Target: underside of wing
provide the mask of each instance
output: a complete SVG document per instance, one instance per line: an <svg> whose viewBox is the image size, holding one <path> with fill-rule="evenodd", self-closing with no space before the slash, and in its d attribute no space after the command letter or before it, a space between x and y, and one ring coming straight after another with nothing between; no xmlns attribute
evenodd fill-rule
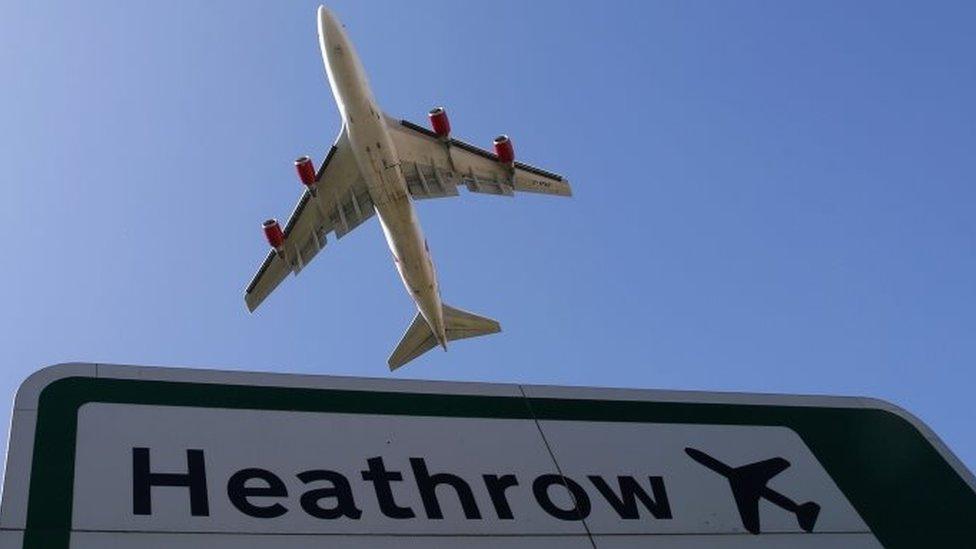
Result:
<svg viewBox="0 0 976 549"><path fill-rule="evenodd" d="M266 258L245 290L245 303L249 311L253 312L262 301L275 289L291 270L284 260L273 250L268 253Z"/></svg>
<svg viewBox="0 0 976 549"><path fill-rule="evenodd" d="M340 238L374 215L375 211L367 188L360 173L344 130L329 152L315 176L315 184L306 189L296 205L281 234L281 242L271 250L254 277L245 289L245 303L250 311L254 311L289 273L297 274L326 246L328 233L332 232Z"/></svg>
<svg viewBox="0 0 976 549"><path fill-rule="evenodd" d="M470 192L508 196L513 196L515 192L529 192L565 196L572 195L569 182L560 175L516 161L504 162L494 153L455 138L443 137L432 131L408 121L387 117L387 124L401 160L401 167L412 197L416 199L457 196L457 186L464 184Z"/></svg>

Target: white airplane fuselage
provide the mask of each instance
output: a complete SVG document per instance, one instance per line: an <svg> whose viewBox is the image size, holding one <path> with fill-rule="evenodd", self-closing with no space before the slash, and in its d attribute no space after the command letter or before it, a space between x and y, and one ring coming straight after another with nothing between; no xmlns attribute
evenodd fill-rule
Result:
<svg viewBox="0 0 976 549"><path fill-rule="evenodd" d="M378 107L359 59L341 24L325 7L319 7L318 26L321 51L331 87L343 121L343 127L361 172L365 179L387 242L404 285L440 344L446 348L445 322L437 277L426 242L410 198L393 141L389 135L384 114Z"/></svg>

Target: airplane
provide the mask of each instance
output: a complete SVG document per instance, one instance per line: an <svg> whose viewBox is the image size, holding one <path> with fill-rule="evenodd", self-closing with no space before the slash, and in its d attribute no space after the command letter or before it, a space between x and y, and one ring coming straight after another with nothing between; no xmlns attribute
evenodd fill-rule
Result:
<svg viewBox="0 0 976 549"><path fill-rule="evenodd" d="M820 511L820 506L812 501L800 504L768 487L767 482L790 466L789 461L781 457L774 458L734 468L725 464L697 449L688 447L684 450L692 459L728 479L743 525L750 533L758 535L760 531L759 501L764 499L796 515L800 528L807 532L812 532Z"/></svg>
<svg viewBox="0 0 976 549"><path fill-rule="evenodd" d="M343 27L328 7L318 7L318 38L328 79L343 122L339 134L318 170L307 155L294 161L300 179L306 188L283 229L275 218L264 222L263 229L271 249L245 291L245 304L252 313L289 273L299 274L326 244L326 235L332 231L338 240L376 213L401 278L418 311L388 362L391 372L439 345L446 350L449 341L497 333L502 329L497 321L443 304L431 254L413 206L412 200L457 196L461 183L471 192L509 196L519 191L571 197L570 183L560 175L517 161L511 139L503 134L494 139L492 152L452 137L450 122L443 106L429 110L430 129L386 115L377 104L359 58Z"/></svg>

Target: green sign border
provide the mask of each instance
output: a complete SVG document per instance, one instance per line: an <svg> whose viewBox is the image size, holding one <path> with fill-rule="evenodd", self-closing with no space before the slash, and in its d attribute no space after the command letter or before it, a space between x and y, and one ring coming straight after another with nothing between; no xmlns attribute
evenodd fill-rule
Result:
<svg viewBox="0 0 976 549"><path fill-rule="evenodd" d="M40 394L33 452L24 549L68 549L71 531L78 410L88 402L214 408L478 418L775 426L789 427L800 436L885 548L951 547L976 547L976 494L915 427L897 414L880 409L740 404L722 404L455 395L275 387L80 377L66 377L48 384Z"/></svg>

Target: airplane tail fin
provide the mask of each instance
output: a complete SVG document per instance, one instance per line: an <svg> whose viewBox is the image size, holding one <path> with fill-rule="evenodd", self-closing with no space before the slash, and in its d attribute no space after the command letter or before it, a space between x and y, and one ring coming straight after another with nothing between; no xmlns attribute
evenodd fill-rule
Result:
<svg viewBox="0 0 976 549"><path fill-rule="evenodd" d="M820 511L820 506L813 502L807 502L799 506L796 513L800 527L807 532L812 532Z"/></svg>
<svg viewBox="0 0 976 549"><path fill-rule="evenodd" d="M396 348L389 358L388 363L391 371L400 367L435 347L440 343L424 317L418 312ZM492 319L476 315L444 304L442 305L445 328L445 334L448 341L474 337L496 333L501 330L499 323Z"/></svg>

